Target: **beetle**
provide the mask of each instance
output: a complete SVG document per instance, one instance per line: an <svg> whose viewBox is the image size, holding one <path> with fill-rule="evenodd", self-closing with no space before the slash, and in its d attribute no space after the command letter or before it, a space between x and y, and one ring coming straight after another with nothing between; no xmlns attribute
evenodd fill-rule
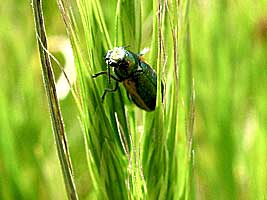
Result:
<svg viewBox="0 0 267 200"><path fill-rule="evenodd" d="M142 56L144 54L136 54L126 49L126 47L116 47L107 51L105 57L105 61L107 65L107 71L102 71L93 75L93 79L101 75L105 75L109 77L108 78L109 84L112 77L116 84L114 88L106 88L102 97L102 101L104 101L105 95L109 92L115 92L118 88L119 83L122 82L127 91L129 99L133 102L139 107L147 111L151 111L155 110L156 101L157 85L157 77L156 73L144 60ZM114 75L110 73L111 66L114 71ZM162 91L163 93L163 86Z"/></svg>

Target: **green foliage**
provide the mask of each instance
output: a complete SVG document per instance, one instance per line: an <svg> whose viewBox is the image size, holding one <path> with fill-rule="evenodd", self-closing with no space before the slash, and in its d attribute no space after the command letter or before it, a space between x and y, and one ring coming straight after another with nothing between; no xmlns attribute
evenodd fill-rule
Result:
<svg viewBox="0 0 267 200"><path fill-rule="evenodd" d="M80 199L261 199L266 198L267 173L266 164L267 96L266 92L267 84L267 17L266 12L267 4L266 0L252 1L206 1L202 0L192 1L191 6L187 0L174 1L108 0L89 0L63 1L58 12L56 1L43 1L46 25L48 36L63 34L65 28L59 13L62 14L73 49L77 74L77 83L73 86L75 98L69 96L60 102L68 136L68 142L73 165L74 179ZM0 29L0 166L0 199L63 199L67 198L53 137L46 98L43 90L31 8L28 1L10 0L1 2L0 11L1 24ZM92 79L92 74L107 69L103 57L109 48L130 45L129 49L137 53L147 46L151 50L144 56L147 62L158 72L158 83L164 82L164 99L158 91L156 111L148 113L142 111L129 101L122 85L117 93L107 95L104 104L100 100L107 83L107 77ZM159 83L157 90L161 90Z"/></svg>
<svg viewBox="0 0 267 200"><path fill-rule="evenodd" d="M0 75L0 114L0 199L46 199L55 198L62 199L66 196L64 192L58 194L58 190L64 191L64 186L56 154L46 98L43 91L40 67L36 47L36 43L31 6L27 2L12 0L7 2L1 0L0 17L2 17L0 31Z"/></svg>
<svg viewBox="0 0 267 200"><path fill-rule="evenodd" d="M262 165L266 161L266 122L266 115L261 114L267 112L266 102L267 97L266 64L267 47L267 20L266 11L267 5L266 1L257 1L257 3L246 1L214 1L202 5L194 4L191 14L192 56L196 90L196 105L197 109L195 133L196 143L196 167L197 180L196 184L199 188L199 195L206 199L265 199L267 193L266 186L266 165Z"/></svg>

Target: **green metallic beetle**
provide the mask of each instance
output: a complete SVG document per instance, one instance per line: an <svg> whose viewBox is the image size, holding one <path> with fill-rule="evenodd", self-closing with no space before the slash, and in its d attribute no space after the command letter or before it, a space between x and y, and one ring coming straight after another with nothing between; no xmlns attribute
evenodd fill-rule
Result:
<svg viewBox="0 0 267 200"><path fill-rule="evenodd" d="M116 81L116 85L114 89L106 88L102 97L102 101L103 101L107 92L115 92L118 88L118 83L122 82L127 91L129 99L135 103L139 107L147 111L151 111L155 110L156 101L157 85L157 77L156 73L143 59L142 54L136 54L126 49L126 47L116 47L108 51L105 57L105 61L107 64L107 71L103 71L93 75L93 79L101 75L107 75L110 83L110 77ZM113 67L115 76L110 73L110 67ZM163 86L162 91L163 93Z"/></svg>

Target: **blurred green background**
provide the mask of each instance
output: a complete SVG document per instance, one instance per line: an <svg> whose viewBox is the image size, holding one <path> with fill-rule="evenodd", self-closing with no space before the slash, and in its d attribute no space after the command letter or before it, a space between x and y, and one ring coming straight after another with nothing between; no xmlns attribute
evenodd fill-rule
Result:
<svg viewBox="0 0 267 200"><path fill-rule="evenodd" d="M254 1L242 0L231 1L213 0L197 0L191 2L190 19L191 51L191 57L196 95L196 113L194 137L194 167L195 195L196 199L267 199L267 65L267 0ZM1 21L0 30L0 199L67 199L55 147L47 103L41 76L41 70L34 29L32 11L29 1L12 0L6 1L1 0L0 5L0 17ZM74 101L70 95L60 102L66 127L77 188L80 199L90 199L91 186L85 158L83 138ZM48 37L66 35L64 25L62 21L55 1L48 0L43 2ZM56 55L63 64L65 60L59 51ZM55 75L59 77L60 69L55 66ZM106 9L106 13L114 9Z"/></svg>

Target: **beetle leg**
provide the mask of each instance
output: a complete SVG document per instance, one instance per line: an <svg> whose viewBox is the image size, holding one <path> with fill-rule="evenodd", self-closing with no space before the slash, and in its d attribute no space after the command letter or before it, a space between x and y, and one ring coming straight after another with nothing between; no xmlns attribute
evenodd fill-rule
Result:
<svg viewBox="0 0 267 200"><path fill-rule="evenodd" d="M104 71L102 71L100 72L93 75L92 74L92 78L95 78L101 75L108 75L108 72ZM110 77L116 81L119 82L120 82L122 81L113 75L111 74L110 73Z"/></svg>
<svg viewBox="0 0 267 200"><path fill-rule="evenodd" d="M101 75L107 75L107 72L106 71L102 71L100 72L93 75L92 74L92 78L95 78Z"/></svg>
<svg viewBox="0 0 267 200"><path fill-rule="evenodd" d="M111 89L112 88L105 88L104 94L103 94L101 98L102 102L104 101L105 96L107 93L108 92L114 92L118 89L119 83L120 82L116 82L115 88Z"/></svg>

